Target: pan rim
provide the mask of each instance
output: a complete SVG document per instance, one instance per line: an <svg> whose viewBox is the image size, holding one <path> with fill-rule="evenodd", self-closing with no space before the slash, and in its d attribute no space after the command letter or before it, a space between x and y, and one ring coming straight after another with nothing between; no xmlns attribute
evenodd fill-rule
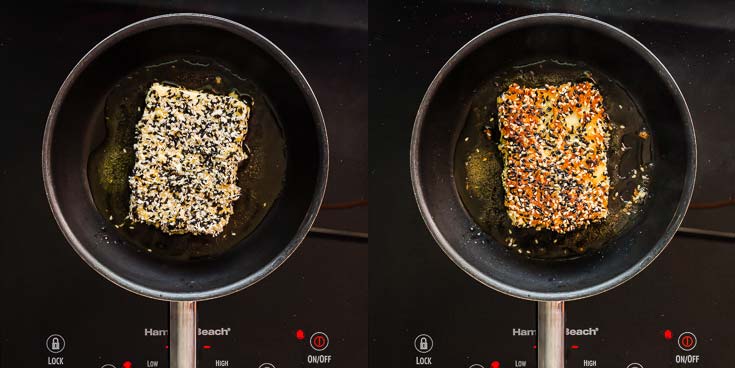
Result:
<svg viewBox="0 0 735 368"><path fill-rule="evenodd" d="M673 237L683 220L692 197L695 182L697 161L696 139L691 114L681 91L673 77L665 66L650 50L637 40L619 28L593 18L567 13L541 13L516 18L503 22L484 31L470 40L451 56L435 76L428 88L419 106L412 131L410 149L410 172L413 191L422 217L429 231L444 253L461 269L477 281L497 291L510 296L533 301L566 301L580 299L596 295L612 289L633 278L650 264L661 254ZM686 140L690 142L690 155L686 163L687 168L682 195L674 215L669 222L663 235L648 254L622 273L601 283L581 289L563 292L541 292L526 290L500 281L474 267L457 252L440 231L429 210L420 178L419 148L420 144L420 135L428 108L441 84L458 63L490 39L523 27L550 23L573 25L584 25L611 36L623 43L642 57L657 70L659 76L666 84L676 100L677 108L681 111L687 126L684 132Z"/></svg>
<svg viewBox="0 0 735 368"><path fill-rule="evenodd" d="M42 174L46 196L57 224L67 241L78 255L95 271L116 285L136 294L154 299L166 301L201 301L225 296L240 291L262 280L279 267L293 254L305 238L316 219L326 191L329 168L329 158L328 137L323 113L313 90L303 74L289 57L271 41L251 28L231 20L213 15L197 13L170 13L143 19L125 26L106 37L89 50L72 69L63 82L52 103L45 126L42 144ZM173 25L198 25L217 28L233 34L253 43L271 56L283 67L298 86L311 112L311 118L316 126L318 144L320 157L314 193L306 213L294 236L286 247L273 259L257 272L230 284L216 288L197 292L171 292L159 290L132 281L112 271L90 253L70 228L59 205L52 176L51 159L51 137L55 129L59 111L66 98L69 91L81 74L104 52L124 39L148 30Z"/></svg>

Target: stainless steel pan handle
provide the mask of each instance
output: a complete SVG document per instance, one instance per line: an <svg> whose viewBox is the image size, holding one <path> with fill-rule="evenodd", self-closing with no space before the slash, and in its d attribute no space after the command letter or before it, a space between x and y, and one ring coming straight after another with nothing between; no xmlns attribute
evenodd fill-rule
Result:
<svg viewBox="0 0 735 368"><path fill-rule="evenodd" d="M539 368L564 368L565 360L564 351L565 329L565 310L563 301L555 301L551 302L538 302L538 364Z"/></svg>
<svg viewBox="0 0 735 368"><path fill-rule="evenodd" d="M196 368L196 358L197 348L196 344L197 336L197 313L196 302L170 302L170 368Z"/></svg>

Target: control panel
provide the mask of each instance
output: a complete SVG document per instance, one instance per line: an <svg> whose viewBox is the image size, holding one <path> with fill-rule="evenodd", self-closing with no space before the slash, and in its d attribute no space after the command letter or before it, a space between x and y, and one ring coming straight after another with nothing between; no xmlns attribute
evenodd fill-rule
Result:
<svg viewBox="0 0 735 368"><path fill-rule="evenodd" d="M626 368L667 367L702 367L707 366L697 348L698 339L695 333L688 331L674 331L667 329L661 332L660 336L654 337L658 331L636 331L637 334L646 334L652 340L645 354L630 354L632 349L623 345L619 346L620 359L618 364L608 365L616 357L601 347L609 342L599 327L588 327L584 328L566 328L566 355L567 367L593 367L616 366ZM524 368L537 366L537 329L514 328L507 332L507 344L488 344L478 350L483 352L459 356L456 352L456 346L434 346L434 340L431 335L424 333L416 334L412 344L414 360L410 366L423 367L444 367L452 361L465 361L462 366L468 368L498 368L505 367Z"/></svg>
<svg viewBox="0 0 735 368"><path fill-rule="evenodd" d="M219 367L236 367L244 365L261 368L292 367L296 361L296 366L338 366L333 363L335 359L331 351L329 335L322 331L306 331L300 328L291 335L282 337L281 347L284 355L265 355L259 359L247 361L239 350L248 350L244 345L237 350L238 341L247 340L247 338L236 336L239 331L235 331L230 327L221 327L217 328L198 328L198 368ZM144 328L140 336L146 347L140 350L123 355L118 352L99 353L97 366L101 368L132 368L137 367L156 368L168 366L168 342L169 330L164 328ZM79 358L91 346L81 341L77 344L72 341L67 351L67 339L61 334L51 333L44 342L46 363L47 367L77 366L89 360ZM283 359L290 356L297 359ZM250 352L257 354L257 350Z"/></svg>

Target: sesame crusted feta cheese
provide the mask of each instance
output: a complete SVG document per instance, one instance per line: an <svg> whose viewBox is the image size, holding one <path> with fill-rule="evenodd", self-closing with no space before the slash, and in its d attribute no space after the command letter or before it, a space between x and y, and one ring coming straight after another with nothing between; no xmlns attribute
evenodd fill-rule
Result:
<svg viewBox="0 0 735 368"><path fill-rule="evenodd" d="M575 84L569 83L541 88L524 88L514 83L497 99L499 123L501 136L499 148L503 154L504 166L502 176L505 193L505 205L512 224L519 227L545 228L560 233L565 233L605 218L608 212L609 179L607 175L607 150L609 138L608 129L609 120L605 111L601 94L592 83L585 82Z"/></svg>
<svg viewBox="0 0 735 368"><path fill-rule="evenodd" d="M148 91L142 117L136 126L135 163L129 182L131 191L130 204L130 218L135 222L150 224L169 234L191 233L196 235L205 234L214 236L222 232L233 211L233 203L240 195L240 188L236 185L238 164L248 157L243 148L243 141L247 133L250 107L238 99L154 83Z"/></svg>

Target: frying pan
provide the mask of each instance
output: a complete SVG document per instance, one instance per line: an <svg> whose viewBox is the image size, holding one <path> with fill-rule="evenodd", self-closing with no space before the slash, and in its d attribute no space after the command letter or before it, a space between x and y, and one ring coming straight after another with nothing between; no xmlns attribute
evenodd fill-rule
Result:
<svg viewBox="0 0 735 368"><path fill-rule="evenodd" d="M411 141L411 178L418 205L429 230L444 252L463 270L483 284L508 295L538 302L538 358L540 367L564 367L564 301L584 298L607 291L632 278L650 264L664 249L681 223L692 194L696 167L696 144L691 117L681 91L662 63L640 43L619 29L594 19L568 14L541 14L514 19L487 30L462 47L441 69L429 87L418 110ZM531 61L546 59L573 61L596 67L624 87L640 110L650 129L653 167L651 174L650 194L645 203L645 213L630 226L606 240L602 250L585 256L561 261L536 260L520 256L487 234L480 234L487 245L478 245L476 234L478 226L463 205L455 184L453 159L461 131L470 113L470 102L484 81L490 80L502 70Z"/></svg>
<svg viewBox="0 0 735 368"><path fill-rule="evenodd" d="M146 19L119 30L95 46L73 69L62 85L52 105L45 129L42 152L43 177L46 191L53 214L61 230L75 251L96 271L115 284L137 294L171 302L170 313L171 367L190 368L196 365L196 301L220 297L239 291L261 280L286 261L306 236L316 216L325 192L328 168L328 142L322 113L309 84L293 62L271 42L251 29L226 19L200 14L173 14ZM104 128L105 97L115 83L132 71L154 61L184 54L205 56L223 63L250 80L262 90L279 121L285 138L287 167L282 192L258 227L224 255L193 261L176 261L139 252L99 213L91 196L87 170L93 140Z"/></svg>

